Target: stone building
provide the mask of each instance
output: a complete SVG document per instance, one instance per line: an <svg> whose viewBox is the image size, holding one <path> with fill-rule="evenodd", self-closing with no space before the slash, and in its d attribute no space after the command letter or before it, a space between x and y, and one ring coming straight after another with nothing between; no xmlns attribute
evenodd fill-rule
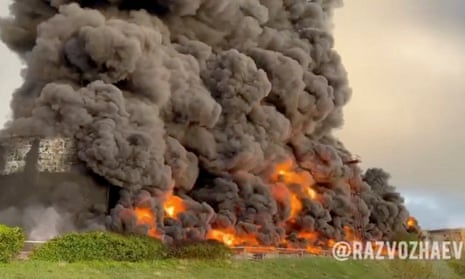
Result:
<svg viewBox="0 0 465 279"><path fill-rule="evenodd" d="M96 225L103 226L105 216L110 208L110 193L112 186L102 178L90 172L78 159L73 139L63 138L10 137L0 139L0 223L23 227L29 235L40 226L46 230L52 226L55 234L87 228Z"/></svg>
<svg viewBox="0 0 465 279"><path fill-rule="evenodd" d="M431 230L427 231L427 239L433 241L465 241L465 228L456 228L452 229L441 229Z"/></svg>

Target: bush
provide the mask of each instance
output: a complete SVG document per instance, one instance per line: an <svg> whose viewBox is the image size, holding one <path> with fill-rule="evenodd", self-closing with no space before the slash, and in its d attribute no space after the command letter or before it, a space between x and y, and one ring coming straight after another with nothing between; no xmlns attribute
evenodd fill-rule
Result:
<svg viewBox="0 0 465 279"><path fill-rule="evenodd" d="M19 253L23 246L24 245L25 237L23 230L17 227L13 228L5 226L0 224L0 262L8 262Z"/></svg>
<svg viewBox="0 0 465 279"><path fill-rule="evenodd" d="M90 232L86 233L71 233L54 239L37 248L33 253L31 258L38 260L75 262L82 261L126 261L131 262L161 259L164 251L163 246L159 240L144 236L129 235L129 236L106 232Z"/></svg>
<svg viewBox="0 0 465 279"><path fill-rule="evenodd" d="M210 240L204 241L183 241L177 242L167 247L167 256L172 258L185 259L227 259L231 257L232 253L231 249L222 243L216 241Z"/></svg>

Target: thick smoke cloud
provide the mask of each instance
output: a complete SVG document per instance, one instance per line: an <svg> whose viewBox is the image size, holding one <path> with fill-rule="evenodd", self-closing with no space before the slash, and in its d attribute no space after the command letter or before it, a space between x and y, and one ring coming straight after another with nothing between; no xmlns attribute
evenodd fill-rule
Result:
<svg viewBox="0 0 465 279"><path fill-rule="evenodd" d="M370 170L364 174L351 160L352 156L330 132L343 124L342 109L350 98L351 91L331 34L331 17L334 8L341 6L341 1L329 0L172 0L168 1L82 0L17 0L10 6L14 17L1 20L2 40L27 62L24 84L15 92L11 106L14 117L3 133L7 135L71 136L77 141L79 158L94 172L121 188L120 200L107 221L112 230L140 231L132 212L135 207L150 207L156 214L157 227L170 239L203 238L210 228L233 228L236 232L256 235L259 243L269 245L293 237L300 231L316 231L326 238L344 238L346 225L368 237L389 238L395 230L402 229L408 216L402 199L388 183L388 175L380 170ZM301 186L272 179L276 164L290 160L292 171L303 173L318 197L306 198ZM177 219L163 220L162 202L173 192L184 200L187 210ZM291 199L295 193L303 205L292 222L288 222L293 211Z"/></svg>

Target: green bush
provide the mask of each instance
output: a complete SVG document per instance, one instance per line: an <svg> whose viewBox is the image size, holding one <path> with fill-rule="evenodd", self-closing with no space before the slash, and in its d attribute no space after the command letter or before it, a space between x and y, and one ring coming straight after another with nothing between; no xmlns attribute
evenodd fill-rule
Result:
<svg viewBox="0 0 465 279"><path fill-rule="evenodd" d="M14 228L9 227L0 224L0 262L7 262L9 261L18 254L24 245L25 237L24 233L21 229L16 227Z"/></svg>
<svg viewBox="0 0 465 279"><path fill-rule="evenodd" d="M177 242L167 247L167 256L171 258L186 259L227 259L231 257L232 253L231 249L222 243L216 241L210 240L204 241L183 241Z"/></svg>
<svg viewBox="0 0 465 279"><path fill-rule="evenodd" d="M131 262L160 259L163 257L164 249L162 244L159 240L144 236L131 235L127 236L106 232L90 232L86 233L71 233L54 239L48 242L34 250L31 258L36 260L73 262L84 261L126 261Z"/></svg>

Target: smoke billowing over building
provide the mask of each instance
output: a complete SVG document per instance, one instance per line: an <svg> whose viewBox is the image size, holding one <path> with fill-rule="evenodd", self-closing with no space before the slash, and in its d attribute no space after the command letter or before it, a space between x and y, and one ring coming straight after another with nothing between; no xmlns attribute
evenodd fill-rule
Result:
<svg viewBox="0 0 465 279"><path fill-rule="evenodd" d="M79 176L83 181L62 175L41 185L19 184L8 207L0 205L0 221L17 214L7 213L39 206L38 195L60 216L71 214L66 224L75 230L101 228L125 232L145 233L165 240L214 238L230 245L285 245L292 246L325 245L329 240L349 238L351 234L357 233L368 239L387 239L396 231L406 229L409 215L402 198L388 182L389 175L380 169L361 170L351 154L331 133L343 123L342 110L349 100L351 93L340 57L334 49L331 19L333 11L342 2L334 0L170 0L166 1L86 0L15 0L11 7L12 17L1 21L1 39L26 62L23 85L14 93L12 103L13 118L2 132L4 138L40 136L39 146L57 143L68 151L39 151L36 174L64 173ZM4 175L23 168L23 160L8 160ZM7 150L24 157L29 145L20 144ZM68 168L68 152L79 167ZM58 205L63 200L76 207L68 208ZM0 191L12 191L2 185ZM30 224L26 217L21 223ZM89 190L92 198L86 200Z"/></svg>
<svg viewBox="0 0 465 279"><path fill-rule="evenodd" d="M60 233L84 229L103 229L104 215L108 212L110 190L112 189L108 183L87 171L85 166L77 159L73 140L68 138L9 137L0 140L0 222L25 228L30 238L40 240L52 237Z"/></svg>

